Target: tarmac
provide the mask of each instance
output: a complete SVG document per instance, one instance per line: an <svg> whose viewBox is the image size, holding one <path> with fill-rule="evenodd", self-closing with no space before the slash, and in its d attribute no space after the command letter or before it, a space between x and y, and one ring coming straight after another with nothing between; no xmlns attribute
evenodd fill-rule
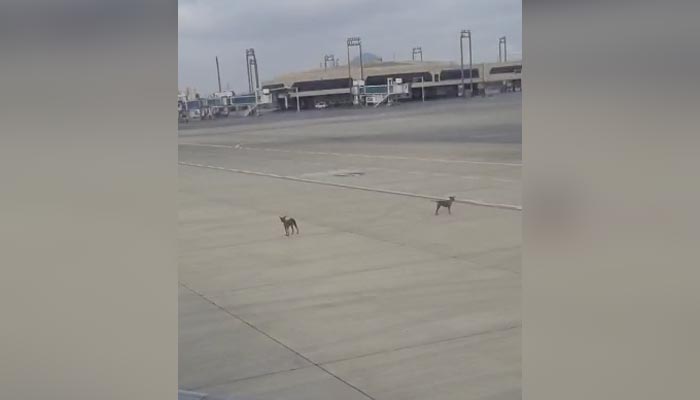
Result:
<svg viewBox="0 0 700 400"><path fill-rule="evenodd" d="M276 113L257 118L192 123L179 133L179 307L179 389L232 399L289 400L521 399L520 333L521 329L521 93L510 93L487 98L414 103L378 109L308 111ZM286 237L279 216L295 217L301 234ZM436 216L434 199L457 196L450 215L445 208Z"/></svg>

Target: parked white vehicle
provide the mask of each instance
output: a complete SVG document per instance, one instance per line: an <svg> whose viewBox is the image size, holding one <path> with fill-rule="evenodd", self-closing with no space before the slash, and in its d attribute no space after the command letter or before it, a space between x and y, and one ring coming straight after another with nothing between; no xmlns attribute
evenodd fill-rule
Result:
<svg viewBox="0 0 700 400"><path fill-rule="evenodd" d="M327 103L323 101L318 101L320 102L315 103L315 108L318 109L324 109L328 107L328 105Z"/></svg>

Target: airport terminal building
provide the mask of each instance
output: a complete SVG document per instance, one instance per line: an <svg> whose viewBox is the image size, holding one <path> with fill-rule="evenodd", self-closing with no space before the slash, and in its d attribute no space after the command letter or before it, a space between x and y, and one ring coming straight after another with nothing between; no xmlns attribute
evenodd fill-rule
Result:
<svg viewBox="0 0 700 400"><path fill-rule="evenodd" d="M364 65L361 77L360 65L352 65L349 73L347 64L343 66L333 66L283 75L269 81L263 82L262 88L271 95L274 106L280 109L296 109L298 100L300 109L314 108L318 104L334 106L358 103L378 105L382 103L397 100L416 100L460 96L462 81L462 72L459 64L448 62L412 61L393 62L376 62ZM485 95L493 92L514 91L521 90L522 61L509 61L505 62L472 64L471 72L466 65L464 71L464 91L476 95Z"/></svg>

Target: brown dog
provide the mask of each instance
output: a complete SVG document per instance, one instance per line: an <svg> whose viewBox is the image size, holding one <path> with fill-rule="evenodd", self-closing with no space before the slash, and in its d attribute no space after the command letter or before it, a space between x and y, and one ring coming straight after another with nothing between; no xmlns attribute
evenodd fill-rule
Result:
<svg viewBox="0 0 700 400"><path fill-rule="evenodd" d="M455 196L450 196L448 200L437 200L436 202L437 204L435 212L435 215L438 215L438 210L439 212L440 207L444 207L448 209L448 213L451 214L451 206L455 199Z"/></svg>
<svg viewBox="0 0 700 400"><path fill-rule="evenodd" d="M285 231L286 236L289 236L290 234L289 232L291 227L291 233L294 234L294 229L296 229L296 233L299 234L299 229L296 222L294 218L283 216L279 218L283 224Z"/></svg>

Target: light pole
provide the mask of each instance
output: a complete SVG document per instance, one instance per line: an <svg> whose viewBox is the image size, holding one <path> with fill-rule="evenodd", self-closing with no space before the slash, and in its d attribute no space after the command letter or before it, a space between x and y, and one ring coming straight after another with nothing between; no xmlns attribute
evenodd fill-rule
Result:
<svg viewBox="0 0 700 400"><path fill-rule="evenodd" d="M425 102L425 98L424 83L424 76L421 76L421 90L422 102Z"/></svg>
<svg viewBox="0 0 700 400"><path fill-rule="evenodd" d="M348 67L349 88L352 99L352 92L353 82L351 74L350 54L350 39L348 39L347 51Z"/></svg>
<svg viewBox="0 0 700 400"><path fill-rule="evenodd" d="M331 54L332 55L326 55L325 54L323 63L324 67L324 70L326 70L328 65L329 60L332 67L334 67L335 61L335 56Z"/></svg>
<svg viewBox="0 0 700 400"><path fill-rule="evenodd" d="M412 50L412 60L415 61L415 57L418 53L420 55L420 59L421 63L423 60L423 56L422 47L414 47Z"/></svg>
<svg viewBox="0 0 700 400"><path fill-rule="evenodd" d="M347 45L348 63L348 69L350 88L350 93L352 98L353 79L352 78L351 71L350 48L351 47L355 46L359 47L359 51L360 55L359 54L360 66L360 77L359 81L362 81L364 77L363 68L363 63L361 41L361 37L351 37L346 40ZM359 94L359 85L358 87L358 96Z"/></svg>
<svg viewBox="0 0 700 400"><path fill-rule="evenodd" d="M221 92L222 91L221 86L220 72L219 65L218 56L216 56L217 77L218 83L219 92Z"/></svg>
<svg viewBox="0 0 700 400"><path fill-rule="evenodd" d="M253 88L252 79L250 68L250 60L248 52L248 49L246 49L246 65L247 75L249 87L249 92L247 93L251 93L253 92Z"/></svg>
<svg viewBox="0 0 700 400"><path fill-rule="evenodd" d="M461 91L463 96L465 90L464 85L465 85L464 78L464 68L463 45L463 39L466 38L468 39L469 51L469 74L470 92L470 96L473 95L472 84L472 49L471 30L462 30L460 34L460 60L461 70L460 68L461 76Z"/></svg>
<svg viewBox="0 0 700 400"><path fill-rule="evenodd" d="M499 38L499 62L507 62L507 49L506 36L503 36ZM503 51L501 51L501 45L503 49Z"/></svg>
<svg viewBox="0 0 700 400"><path fill-rule="evenodd" d="M250 67L252 70L252 74L254 71L255 79L253 90L251 90L251 93L255 90L259 89L259 82L257 68L257 63L255 59L250 59L249 61ZM253 84L252 78L251 80L251 84Z"/></svg>
<svg viewBox="0 0 700 400"><path fill-rule="evenodd" d="M422 102L425 102L424 80L424 76L422 75L420 76L421 90L421 96ZM414 77L412 82L414 83L418 82L418 79L420 78Z"/></svg>
<svg viewBox="0 0 700 400"><path fill-rule="evenodd" d="M296 91L296 102L297 112L300 112L300 106L299 91L298 86L295 87Z"/></svg>
<svg viewBox="0 0 700 400"><path fill-rule="evenodd" d="M249 92L253 93L255 89L259 89L259 78L257 61L254 50L254 48L246 49L246 60L248 76L249 88ZM253 71L255 75L255 81L253 81ZM255 84L255 86L252 85Z"/></svg>
<svg viewBox="0 0 700 400"><path fill-rule="evenodd" d="M502 38L499 38L498 49L498 61L499 63L502 62Z"/></svg>
<svg viewBox="0 0 700 400"><path fill-rule="evenodd" d="M251 59L251 55L252 49L247 49L245 50L246 54L246 67L249 86L249 93L253 93L253 82L252 78L250 61Z"/></svg>
<svg viewBox="0 0 700 400"><path fill-rule="evenodd" d="M256 58L255 57L251 60L252 62L253 67L254 65L255 77L255 89L259 89L260 88L259 81L259 77L258 66Z"/></svg>

